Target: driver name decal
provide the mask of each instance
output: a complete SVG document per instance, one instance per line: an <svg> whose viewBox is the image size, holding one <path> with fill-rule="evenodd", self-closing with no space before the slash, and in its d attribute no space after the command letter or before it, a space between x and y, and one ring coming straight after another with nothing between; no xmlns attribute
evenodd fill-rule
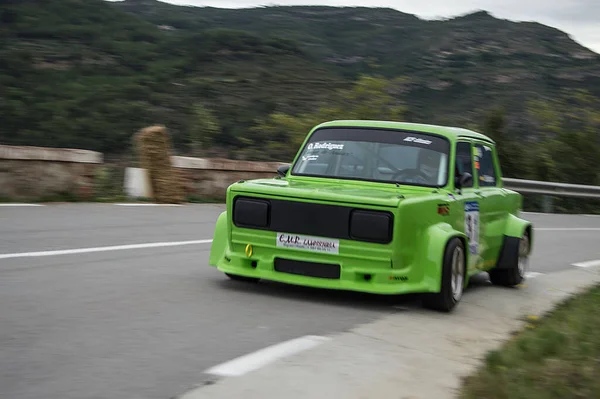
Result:
<svg viewBox="0 0 600 399"><path fill-rule="evenodd" d="M322 252L335 254L339 254L339 240L336 240L319 237L315 237L291 234L283 233L277 233L277 247L297 249L315 252Z"/></svg>
<svg viewBox="0 0 600 399"><path fill-rule="evenodd" d="M309 143L307 147L309 151L310 150L317 149L338 150L342 150L344 148L344 144L340 144L328 143L327 142L323 143L318 142L316 143Z"/></svg>

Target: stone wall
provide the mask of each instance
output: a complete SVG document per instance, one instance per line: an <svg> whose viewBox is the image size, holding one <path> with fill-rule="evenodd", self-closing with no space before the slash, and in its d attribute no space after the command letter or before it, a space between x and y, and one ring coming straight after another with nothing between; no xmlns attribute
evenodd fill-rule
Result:
<svg viewBox="0 0 600 399"><path fill-rule="evenodd" d="M92 200L106 193L94 192L96 176L99 168L110 166L124 171L125 166L104 164L104 154L85 150L37 147L24 147L0 145L0 200L5 199L13 201L34 201L58 199L67 197L82 200ZM227 187L235 181L275 177L279 166L284 163L272 162L252 162L213 158L196 158L177 156L172 156L171 161L185 187L185 197L191 199L224 200ZM149 183L145 182L127 181L128 173L122 173L126 177L110 183L127 191L134 198L130 185L145 187ZM141 178L134 174L136 179Z"/></svg>
<svg viewBox="0 0 600 399"><path fill-rule="evenodd" d="M0 145L0 197L12 200L27 200L32 201L64 196L75 197L81 199L89 199L93 197L94 177L96 168L103 163L103 155L99 153L85 150L35 147L24 147Z"/></svg>
<svg viewBox="0 0 600 399"><path fill-rule="evenodd" d="M185 185L186 192L186 196L213 200L217 199L222 200L225 198L226 190L229 185L240 180L247 180L261 178L271 178L277 176L277 168L284 163L272 162L252 162L210 158L191 158L187 157L173 156L171 159L173 165L180 173Z"/></svg>

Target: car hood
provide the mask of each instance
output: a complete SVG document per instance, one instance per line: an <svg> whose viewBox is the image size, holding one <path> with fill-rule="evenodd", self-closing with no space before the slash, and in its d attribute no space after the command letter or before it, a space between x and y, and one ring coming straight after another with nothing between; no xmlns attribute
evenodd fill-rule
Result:
<svg viewBox="0 0 600 399"><path fill-rule="evenodd" d="M397 207L402 200L409 198L428 195L432 194L433 188L406 186L397 187L393 185L386 187L378 187L379 184L353 184L336 180L331 182L315 181L305 181L282 179L258 179L236 183L231 186L231 190L236 193L252 194L294 198L304 198L334 202L371 205L390 207Z"/></svg>

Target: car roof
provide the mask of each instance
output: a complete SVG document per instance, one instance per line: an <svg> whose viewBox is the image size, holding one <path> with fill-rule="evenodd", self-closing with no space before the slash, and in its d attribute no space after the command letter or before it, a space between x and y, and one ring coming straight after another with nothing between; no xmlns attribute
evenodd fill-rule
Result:
<svg viewBox="0 0 600 399"><path fill-rule="evenodd" d="M408 130L411 131L437 134L448 138L454 141L461 138L471 138L486 141L490 143L495 143L492 139L485 135L468 129L456 127L427 124L403 122L368 120L334 120L317 125L313 130L329 127L365 127L383 129Z"/></svg>

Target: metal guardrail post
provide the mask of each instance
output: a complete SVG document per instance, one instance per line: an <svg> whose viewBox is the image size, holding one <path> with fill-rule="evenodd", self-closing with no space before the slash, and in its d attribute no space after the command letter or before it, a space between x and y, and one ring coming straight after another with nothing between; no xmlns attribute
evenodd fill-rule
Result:
<svg viewBox="0 0 600 399"><path fill-rule="evenodd" d="M542 208L544 213L553 213L553 200L551 196L549 195L543 195L542 200Z"/></svg>

